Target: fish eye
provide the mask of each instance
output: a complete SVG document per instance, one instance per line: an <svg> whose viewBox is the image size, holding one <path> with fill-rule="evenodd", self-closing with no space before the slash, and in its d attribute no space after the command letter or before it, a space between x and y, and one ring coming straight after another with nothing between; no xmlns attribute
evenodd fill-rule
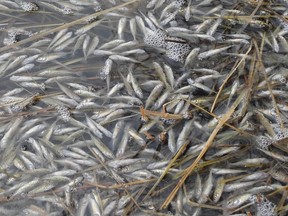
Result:
<svg viewBox="0 0 288 216"><path fill-rule="evenodd" d="M22 144L20 147L21 150L23 151L27 151L28 150L28 146L26 144Z"/></svg>

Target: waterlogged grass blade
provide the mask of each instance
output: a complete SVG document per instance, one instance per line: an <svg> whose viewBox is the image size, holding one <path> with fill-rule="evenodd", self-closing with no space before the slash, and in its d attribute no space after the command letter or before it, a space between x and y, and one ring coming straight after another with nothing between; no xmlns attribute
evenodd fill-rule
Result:
<svg viewBox="0 0 288 216"><path fill-rule="evenodd" d="M17 47L33 41L46 36L50 34L73 26L79 24L81 24L83 21L88 20L95 17L96 16L98 16L106 14L112 11L139 1L140 0L133 0L129 1L111 8L109 8L105 10L100 11L84 17L82 18L52 29L36 34L36 35L20 41L16 43L9 45L7 45L2 48L0 48L0 53L4 51L8 50L12 48L16 48Z"/></svg>
<svg viewBox="0 0 288 216"><path fill-rule="evenodd" d="M143 199L143 200L149 197L153 192L158 185L169 171L169 169L173 166L175 162L181 155L186 148L189 143L190 142L187 142L183 144L177 152L173 158L167 166L162 174L158 179L157 181L150 190L147 194Z"/></svg>
<svg viewBox="0 0 288 216"><path fill-rule="evenodd" d="M225 114L219 121L216 127L211 134L205 145L200 153L193 163L186 169L184 174L175 187L169 195L164 202L161 207L161 209L166 208L175 196L178 191L188 177L193 171L199 162L212 144L216 136L224 124L231 116L234 112L237 107L246 95L249 95L250 91L250 89L244 89L235 101L230 108Z"/></svg>

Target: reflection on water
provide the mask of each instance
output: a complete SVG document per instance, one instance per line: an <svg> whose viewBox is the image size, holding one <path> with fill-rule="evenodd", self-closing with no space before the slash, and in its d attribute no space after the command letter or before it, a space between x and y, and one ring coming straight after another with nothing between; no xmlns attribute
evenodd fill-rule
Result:
<svg viewBox="0 0 288 216"><path fill-rule="evenodd" d="M288 49L287 38L287 1L207 1L179 0L123 1L119 0L99 1L93 0L33 1L0 1L1 30L0 41L0 123L0 209L1 215L224 215L285 215L287 211L286 189L287 179L287 155L286 58Z"/></svg>

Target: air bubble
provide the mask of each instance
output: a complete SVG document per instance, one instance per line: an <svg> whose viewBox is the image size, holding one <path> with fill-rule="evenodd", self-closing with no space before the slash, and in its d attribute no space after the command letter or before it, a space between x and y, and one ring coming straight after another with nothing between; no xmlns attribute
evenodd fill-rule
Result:
<svg viewBox="0 0 288 216"><path fill-rule="evenodd" d="M180 42L169 42L171 41L167 42L167 48L166 46L167 51L166 55L171 59L178 62L184 62L187 56L191 50L191 48L189 44ZM172 38L176 41L177 41L177 38Z"/></svg>
<svg viewBox="0 0 288 216"><path fill-rule="evenodd" d="M73 12L71 8L65 7L62 9L62 13L65 15L73 14Z"/></svg>
<svg viewBox="0 0 288 216"><path fill-rule="evenodd" d="M286 130L281 130L277 132L274 138L274 140L278 141L284 139L288 137L288 131Z"/></svg>
<svg viewBox="0 0 288 216"><path fill-rule="evenodd" d="M63 106L57 106L55 107L60 116L60 120L61 119L65 122L69 122L70 118L70 113L67 107Z"/></svg>
<svg viewBox="0 0 288 216"><path fill-rule="evenodd" d="M160 48L166 48L166 44L167 45L165 40L167 36L167 34L162 30L158 29L158 30L150 32L149 33L145 35L144 39L144 43L148 45L153 46Z"/></svg>
<svg viewBox="0 0 288 216"><path fill-rule="evenodd" d="M23 10L27 12L38 11L39 9L38 5L32 2L20 2L20 5Z"/></svg>
<svg viewBox="0 0 288 216"><path fill-rule="evenodd" d="M17 104L13 104L15 105L11 105L11 107L10 107L12 112L17 113L21 112L26 108L24 106Z"/></svg>
<svg viewBox="0 0 288 216"><path fill-rule="evenodd" d="M256 203L257 205L257 211L256 216L276 216L276 205L268 200L264 195L260 194L256 195L254 195L250 197L251 202Z"/></svg>
<svg viewBox="0 0 288 216"><path fill-rule="evenodd" d="M186 2L185 0L178 0L174 1L174 4L176 8L180 8L183 7Z"/></svg>
<svg viewBox="0 0 288 216"><path fill-rule="evenodd" d="M256 140L257 143L260 148L267 150L268 148L273 142L271 139L265 136L259 136Z"/></svg>

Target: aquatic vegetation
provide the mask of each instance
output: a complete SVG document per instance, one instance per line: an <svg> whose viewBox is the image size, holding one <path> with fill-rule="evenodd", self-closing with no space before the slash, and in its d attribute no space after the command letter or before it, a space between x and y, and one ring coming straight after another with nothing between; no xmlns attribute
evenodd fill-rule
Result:
<svg viewBox="0 0 288 216"><path fill-rule="evenodd" d="M0 215L234 215L287 215L288 152L287 63L288 41L287 26L287 1L259 1L237 0L228 1L158 0L143 1L135 0L114 0L10 1L0 1L1 18L0 59Z"/></svg>

